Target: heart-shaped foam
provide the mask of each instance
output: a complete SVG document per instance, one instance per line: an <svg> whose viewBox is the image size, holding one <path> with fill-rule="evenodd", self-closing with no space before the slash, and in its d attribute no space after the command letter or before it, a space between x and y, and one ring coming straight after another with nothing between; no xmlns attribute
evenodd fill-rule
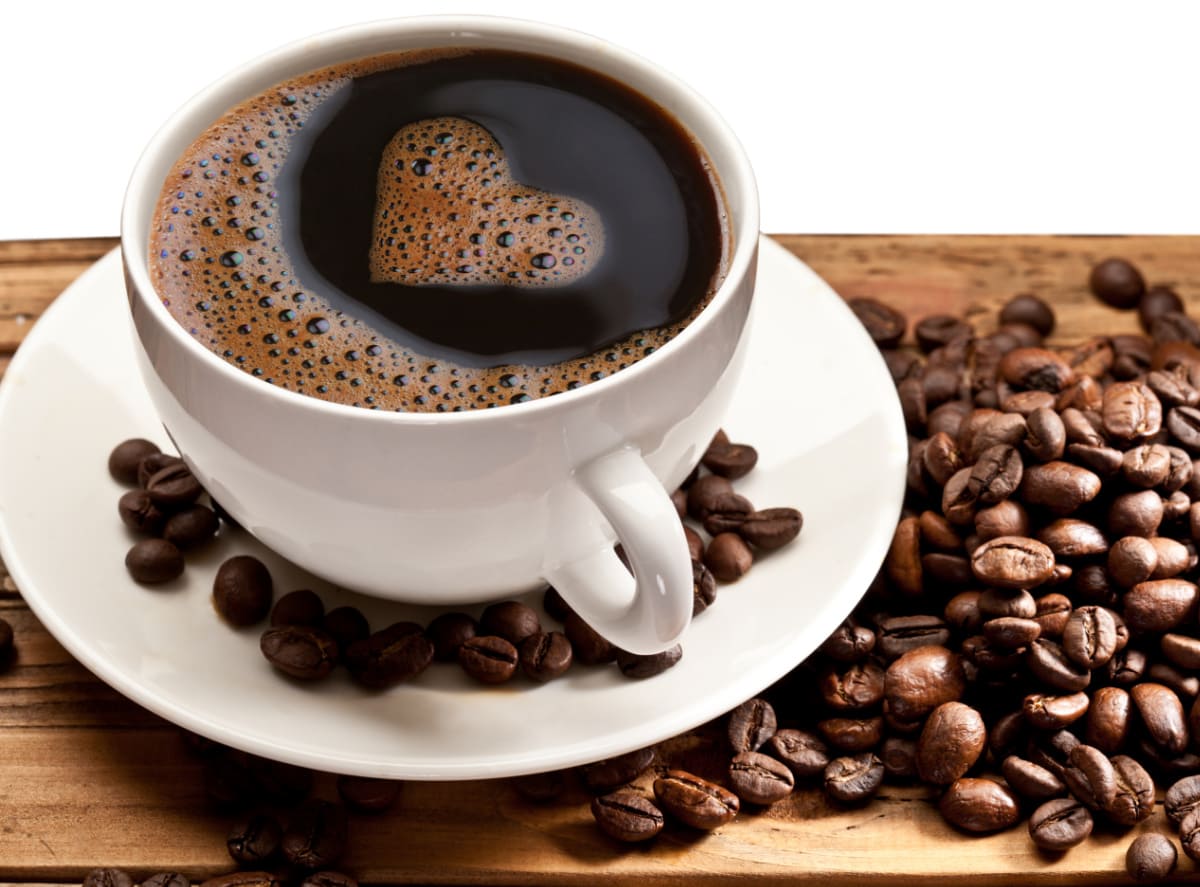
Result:
<svg viewBox="0 0 1200 887"><path fill-rule="evenodd" d="M587 274L601 260L605 234L598 213L583 201L533 188L513 180L501 145L487 129L465 118L440 117L416 121L396 133L386 146L379 168L370 269L372 282L412 286L495 284L544 287L567 284Z"/></svg>

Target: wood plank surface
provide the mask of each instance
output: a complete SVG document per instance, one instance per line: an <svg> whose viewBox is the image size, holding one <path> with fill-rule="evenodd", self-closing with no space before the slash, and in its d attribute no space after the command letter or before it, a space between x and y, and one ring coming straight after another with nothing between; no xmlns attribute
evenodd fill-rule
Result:
<svg viewBox="0 0 1200 887"><path fill-rule="evenodd" d="M1131 835L1103 833L1061 858L1034 853L1022 827L985 838L966 838L942 823L924 789L888 789L865 809L834 809L815 791L803 791L763 812L744 811L734 823L707 836L672 827L649 846L622 847L604 838L593 825L582 788L570 783L565 798L541 806L524 800L508 782L410 783L387 815L354 817L345 868L366 882L501 884L703 884L750 880L755 883L908 884L970 880L975 885L1124 883L1123 855ZM122 866L139 878L164 870L180 871L195 880L232 868L223 843L232 816L205 805L200 761L188 753L177 730L106 687L70 657L29 612L7 572L0 567L0 615L12 623L20 652L14 665L0 674L0 883L78 883L93 866ZM1194 308L1200 309L1200 238L922 237L781 236L778 240L806 261L844 296L873 295L917 317L937 312L966 313L983 332L993 327L996 308L1017 292L1034 292L1051 302L1072 341L1100 332L1136 332L1135 316L1104 308L1086 292L1090 265L1111 254L1137 261L1151 282L1172 283ZM34 321L63 287L115 243L110 239L0 243L0 371ZM720 766L719 738L712 727L672 741L668 750L701 771ZM318 776L316 794L333 796L332 777ZM1161 811L1138 830L1168 830ZM1183 858L1178 877L1196 879L1195 865Z"/></svg>

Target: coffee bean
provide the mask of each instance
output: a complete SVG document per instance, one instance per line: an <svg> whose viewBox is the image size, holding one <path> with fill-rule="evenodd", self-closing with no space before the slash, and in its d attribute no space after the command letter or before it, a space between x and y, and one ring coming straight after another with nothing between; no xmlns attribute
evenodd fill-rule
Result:
<svg viewBox="0 0 1200 887"><path fill-rule="evenodd" d="M1125 860L1127 873L1138 883L1158 883L1168 878L1175 871L1178 855L1174 844L1164 835L1148 831L1136 837L1127 850Z"/></svg>
<svg viewBox="0 0 1200 887"><path fill-rule="evenodd" d="M1116 652L1118 641L1116 615L1106 608L1095 606L1084 606L1073 611L1063 632L1062 643L1063 650L1067 657L1082 667L1093 670L1106 664Z"/></svg>
<svg viewBox="0 0 1200 887"><path fill-rule="evenodd" d="M843 753L855 753L873 749L878 746L882 739L884 724L883 717L830 717L818 721L816 725L819 732L828 744Z"/></svg>
<svg viewBox="0 0 1200 887"><path fill-rule="evenodd" d="M886 778L890 778L899 782L904 782L915 779L917 775L916 760L916 741L910 737L904 736L888 736L883 741L877 753L883 764Z"/></svg>
<svg viewBox="0 0 1200 887"><path fill-rule="evenodd" d="M1062 646L1046 638L1038 638L1030 644L1024 660L1029 672L1037 679L1055 689L1069 693L1075 693L1086 689L1090 682L1091 674L1090 670L1080 665L1067 656Z"/></svg>
<svg viewBox="0 0 1200 887"><path fill-rule="evenodd" d="M821 652L837 662L848 663L861 661L867 657L874 648L876 641L875 633L865 626L861 625L849 618L830 634L820 647Z"/></svg>
<svg viewBox="0 0 1200 887"><path fill-rule="evenodd" d="M949 627L965 635L978 634L982 629L983 619L980 612L979 605L980 591L965 591L957 594L948 601L943 612L944 620ZM949 639L949 633L942 643L944 645Z"/></svg>
<svg viewBox="0 0 1200 887"><path fill-rule="evenodd" d="M146 483L145 490L155 504L162 509L172 511L179 510L195 501L204 491L184 462L179 461L163 468L153 474Z"/></svg>
<svg viewBox="0 0 1200 887"><path fill-rule="evenodd" d="M1122 475L1127 482L1133 486L1146 489L1158 486L1166 480L1171 468L1171 455L1167 447L1159 444L1147 444L1132 448L1124 454L1122 466Z"/></svg>
<svg viewBox="0 0 1200 887"><path fill-rule="evenodd" d="M1147 289L1141 297L1137 305L1139 322L1143 330L1149 332L1154 320L1168 312L1184 312L1185 306L1178 294L1169 286L1158 284Z"/></svg>
<svg viewBox="0 0 1200 887"><path fill-rule="evenodd" d="M1166 633L1160 640L1160 647L1163 654L1171 663L1181 668L1194 671L1200 669L1200 639L1185 635L1174 633Z"/></svg>
<svg viewBox="0 0 1200 887"><path fill-rule="evenodd" d="M1179 823L1179 832L1181 844L1186 855L1193 860L1200 860L1200 811L1190 809Z"/></svg>
<svg viewBox="0 0 1200 887"><path fill-rule="evenodd" d="M213 601L218 614L227 622L236 627L243 627L255 624L265 618L271 609L273 594L273 584L269 571L261 561L251 555L237 555L223 562L218 569L213 584Z"/></svg>
<svg viewBox="0 0 1200 887"><path fill-rule="evenodd" d="M447 662L457 661L458 647L478 633L478 626L475 619L466 613L452 611L439 614L428 625L425 633L434 646L434 661Z"/></svg>
<svg viewBox="0 0 1200 887"><path fill-rule="evenodd" d="M352 606L340 606L326 613L322 620L321 628L337 641L339 649L343 655L350 645L356 641L367 639L370 634L369 624L365 616L356 608Z"/></svg>
<svg viewBox="0 0 1200 887"><path fill-rule="evenodd" d="M336 784L338 795L346 805L360 812L369 813L380 813L391 807L396 800L403 784L397 780L346 775L342 774L337 777Z"/></svg>
<svg viewBox="0 0 1200 887"><path fill-rule="evenodd" d="M1151 322L1150 334L1155 343L1161 346L1170 343L1185 343L1193 347L1200 345L1200 325L1184 313L1175 311L1168 311L1162 313Z"/></svg>
<svg viewBox="0 0 1200 887"><path fill-rule="evenodd" d="M753 564L753 554L743 539L735 533L726 532L718 535L711 540L705 552L705 565L717 579L723 582L733 582L745 575Z"/></svg>
<svg viewBox="0 0 1200 887"><path fill-rule="evenodd" d="M1074 558L1105 554L1109 549L1109 543L1103 532L1093 524L1074 518L1060 518L1051 522L1037 532L1037 539L1049 547L1056 558Z"/></svg>
<svg viewBox="0 0 1200 887"><path fill-rule="evenodd" d="M810 731L788 728L775 731L766 745L771 754L787 765L797 778L804 779L822 773L829 762L828 748L822 739Z"/></svg>
<svg viewBox="0 0 1200 887"><path fill-rule="evenodd" d="M723 787L683 770L669 770L653 782L654 795L664 811L685 824L697 829L711 831L732 821L741 806L738 797Z"/></svg>
<svg viewBox="0 0 1200 887"><path fill-rule="evenodd" d="M324 801L310 801L294 813L282 839L281 848L288 862L310 869L324 868L335 864L344 852L346 840L346 818L344 809L340 805Z"/></svg>
<svg viewBox="0 0 1200 887"><path fill-rule="evenodd" d="M705 610L714 603L717 595L717 587L715 578L701 560L694 557L692 561L693 587L693 618Z"/></svg>
<svg viewBox="0 0 1200 887"><path fill-rule="evenodd" d="M894 716L903 720L915 720L923 717L944 702L956 701L962 697L966 686L966 678L961 657L941 646L924 646L905 653L889 665L885 674L885 698L887 707Z"/></svg>
<svg viewBox="0 0 1200 887"><path fill-rule="evenodd" d="M857 711L874 707L883 701L884 672L878 665L868 662L855 664L843 670L839 670L831 667L824 671L820 680L819 691L823 702L830 708L837 711Z"/></svg>
<svg viewBox="0 0 1200 887"><path fill-rule="evenodd" d="M986 833L998 831L1013 826L1021 816L1018 800L1008 788L988 779L963 777L951 784L939 801L938 808L945 819L954 826L973 833Z"/></svg>
<svg viewBox="0 0 1200 887"><path fill-rule="evenodd" d="M836 758L830 761L825 768L823 776L823 787L827 796L844 804L856 804L865 803L877 793L882 784L884 773L884 768L881 760L869 751L861 754Z"/></svg>
<svg viewBox="0 0 1200 887"><path fill-rule="evenodd" d="M917 742L916 757L917 771L922 779L933 784L951 784L973 767L983 751L986 743L986 730L982 716L975 709L958 702L946 702L931 712Z"/></svg>
<svg viewBox="0 0 1200 887"><path fill-rule="evenodd" d="M1094 823L1091 813L1074 798L1059 798L1045 802L1032 813L1028 822L1028 831L1033 842L1039 849L1054 852L1064 851L1083 843L1091 834Z"/></svg>
<svg viewBox="0 0 1200 887"><path fill-rule="evenodd" d="M586 665L595 665L616 661L616 648L591 627L576 613L570 612L563 621L563 630L571 644L574 660Z"/></svg>
<svg viewBox="0 0 1200 887"><path fill-rule="evenodd" d="M234 823L227 836L226 845L231 858L240 865L251 866L261 865L272 859L279 850L282 837L282 828L276 818L264 813L257 813L240 819Z"/></svg>
<svg viewBox="0 0 1200 887"><path fill-rule="evenodd" d="M1147 664L1145 656L1140 650L1131 648L1117 653L1109 663L1104 670L1109 680L1114 684L1120 686L1131 686L1142 678L1147 668Z"/></svg>
<svg viewBox="0 0 1200 887"><path fill-rule="evenodd" d="M999 369L1005 381L1017 390L1040 390L1055 393L1060 392L1074 381L1074 371L1057 353L1037 347L1024 347L1011 350L1001 359Z"/></svg>
<svg viewBox="0 0 1200 887"><path fill-rule="evenodd" d="M1171 754L1179 754L1187 748L1189 741L1189 734L1182 704L1177 696L1169 687L1153 682L1145 682L1132 686L1130 693L1135 708L1150 739L1163 750Z"/></svg>
<svg viewBox="0 0 1200 887"><path fill-rule="evenodd" d="M397 622L371 634L367 638L355 641L346 647L343 654L346 665L355 681L370 689L385 689L415 677L427 668L433 657L433 644L424 634L420 625L410 622ZM514 650L513 659L514 670L516 658Z"/></svg>
<svg viewBox="0 0 1200 887"><path fill-rule="evenodd" d="M919 614L911 616L886 617L878 620L877 646L879 654L888 660L894 660L906 653L921 647L936 646L944 646L950 640L950 632L946 622L934 615Z"/></svg>
<svg viewBox="0 0 1200 887"><path fill-rule="evenodd" d="M519 654L515 647L504 638L493 635L479 635L463 643L458 650L458 660L464 671L471 677L485 684L499 684L511 679L515 673L519 662ZM430 645L430 657L432 657L432 645Z"/></svg>
<svg viewBox="0 0 1200 887"><path fill-rule="evenodd" d="M734 491L729 479L711 473L700 478L688 488L687 507L688 514L695 520L702 522L707 516L712 507L719 497Z"/></svg>
<svg viewBox="0 0 1200 887"><path fill-rule="evenodd" d="M1167 414L1166 421L1167 428L1171 436L1181 447L1194 456L1200 452L1200 408L1192 406L1177 406L1170 409Z"/></svg>
<svg viewBox="0 0 1200 887"><path fill-rule="evenodd" d="M540 632L526 638L519 646L519 660L522 670L529 678L538 682L545 682L561 676L569 669L573 659L571 645L565 634L555 631L547 633Z"/></svg>
<svg viewBox="0 0 1200 887"><path fill-rule="evenodd" d="M1043 693L1028 694L1023 701L1022 710L1027 721L1035 728L1041 730L1063 729L1081 718L1087 713L1089 706L1089 698L1086 693L1078 692L1065 695L1054 695Z"/></svg>
<svg viewBox="0 0 1200 887"><path fill-rule="evenodd" d="M758 454L754 447L740 443L731 443L727 440L713 440L701 460L701 464L714 474L733 480L741 478L750 472L757 465Z"/></svg>
<svg viewBox="0 0 1200 887"><path fill-rule="evenodd" d="M290 625L299 625L313 627L320 627L325 616L324 603L316 593L309 589L300 589L285 594L276 601L270 613L270 626L275 627Z"/></svg>
<svg viewBox="0 0 1200 887"><path fill-rule="evenodd" d="M635 843L648 840L656 836L663 828L665 820L663 812L651 801L632 789L622 789L607 795L594 798L590 807L592 815L603 832L614 839L626 843Z"/></svg>
<svg viewBox="0 0 1200 887"><path fill-rule="evenodd" d="M1156 552L1157 562L1154 570L1150 578L1155 579L1173 578L1195 566L1194 553L1181 543L1167 537L1154 537L1149 540Z"/></svg>
<svg viewBox="0 0 1200 887"><path fill-rule="evenodd" d="M982 413L983 417L972 423L971 429L974 434L964 434L958 444L963 456L964 463L969 465L978 461L986 451L997 446L1021 447L1027 436L1027 424L1024 418L1018 414L979 410L973 415L977 417Z"/></svg>
<svg viewBox="0 0 1200 887"><path fill-rule="evenodd" d="M1107 561L1109 573L1118 584L1126 588L1130 588L1142 582L1149 580L1156 570L1158 558L1157 550L1150 540L1140 536L1126 536L1113 543L1108 555Z"/></svg>
<svg viewBox="0 0 1200 887"><path fill-rule="evenodd" d="M1101 379L1108 375L1114 360L1114 353L1108 338L1104 336L1096 336L1069 350L1066 354L1067 361L1074 371L1077 380L1084 378Z"/></svg>
<svg viewBox="0 0 1200 887"><path fill-rule="evenodd" d="M1071 791L1079 800L1095 811L1103 812L1110 808L1114 802L1117 791L1117 779L1112 761L1097 748L1083 744L1073 747L1067 758L1067 765L1064 770L1064 780Z"/></svg>
<svg viewBox="0 0 1200 887"><path fill-rule="evenodd" d="M756 751L775 734L777 727L777 717L773 706L765 699L757 697L742 703L729 713L727 727L727 736L730 746L736 754L751 751Z"/></svg>
<svg viewBox="0 0 1200 887"><path fill-rule="evenodd" d="M338 659L338 646L335 640L322 630L304 625L287 625L269 629L261 636L260 647L265 658L278 670L292 677L302 680L319 680L329 675Z"/></svg>
<svg viewBox="0 0 1200 887"><path fill-rule="evenodd" d="M982 452L973 466L968 481L968 489L977 504L984 507L990 506L1006 499L1016 491L1023 476L1023 464L1019 453L1015 447L1002 444L987 449Z"/></svg>
<svg viewBox="0 0 1200 887"><path fill-rule="evenodd" d="M1059 730L1053 732L1036 734L1028 744L1026 751L1027 757L1033 762L1049 770L1060 779L1064 779L1071 752L1080 745L1079 739L1068 730ZM1028 726L1022 712L1017 712L1023 726Z"/></svg>
<svg viewBox="0 0 1200 887"><path fill-rule="evenodd" d="M183 556L175 545L165 540L152 538L142 540L134 544L126 554L125 565L132 578L141 584L160 584L177 578L183 573L185 565Z"/></svg>
<svg viewBox="0 0 1200 887"><path fill-rule="evenodd" d="M616 653L616 661L619 669L624 676L634 679L646 679L657 675L675 666L680 660L682 656L682 648L680 644L676 644L666 650L652 654L635 654L619 649Z"/></svg>
<svg viewBox="0 0 1200 887"><path fill-rule="evenodd" d="M1002 308L999 314L1000 324L1021 323L1034 327L1041 336L1049 336L1055 326L1055 316L1051 307L1043 300L1032 294L1019 294L1008 301Z"/></svg>
<svg viewBox="0 0 1200 887"><path fill-rule="evenodd" d="M141 882L141 887L191 887L191 881L187 877L180 873L174 872L159 872L145 879Z"/></svg>
<svg viewBox="0 0 1200 887"><path fill-rule="evenodd" d="M1142 491L1120 494L1113 499L1108 516L1108 530L1115 537L1133 535L1147 537L1153 536L1158 530L1162 520L1164 510L1161 496L1153 490Z"/></svg>
<svg viewBox="0 0 1200 887"><path fill-rule="evenodd" d="M734 492L727 492L713 496L709 504L707 515L702 522L705 530L712 537L724 532L737 532L742 525L754 510L753 504L746 498Z"/></svg>
<svg viewBox="0 0 1200 887"><path fill-rule="evenodd" d="M974 516L975 531L982 543L1001 536L1029 536L1030 526L1028 515L1023 506L1014 500L1010 499L988 508L980 509Z"/></svg>
<svg viewBox="0 0 1200 887"><path fill-rule="evenodd" d="M122 523L136 532L149 536L160 536L166 521L166 515L152 502L146 491L138 489L125 492L118 501L118 513Z"/></svg>
<svg viewBox="0 0 1200 887"><path fill-rule="evenodd" d="M769 805L785 798L793 791L795 780L792 771L783 763L767 755L756 752L747 752L736 755L731 761L729 767L730 786L741 801L761 805Z"/></svg>
<svg viewBox="0 0 1200 887"><path fill-rule="evenodd" d="M990 644L1006 649L1015 649L1025 647L1041 635L1041 626L1036 620L1013 617L1001 617L983 622L982 630L985 637Z"/></svg>
<svg viewBox="0 0 1200 887"><path fill-rule="evenodd" d="M1068 621L1072 608L1070 599L1062 594L1052 592L1038 598L1035 603L1036 609L1034 619L1041 628L1040 635L1053 639L1060 639Z"/></svg>
<svg viewBox="0 0 1200 887"><path fill-rule="evenodd" d="M123 441L110 452L107 465L110 474L117 482L129 485L138 484L138 467L141 460L147 456L159 454L160 450L158 446L152 442L141 438L134 438Z"/></svg>
<svg viewBox="0 0 1200 887"><path fill-rule="evenodd" d="M541 631L540 620L536 612L526 604L513 600L508 600L492 604L485 608L479 620L479 634L499 636L515 646L520 644L524 639Z"/></svg>
<svg viewBox="0 0 1200 887"><path fill-rule="evenodd" d="M657 753L653 747L644 747L610 758L588 764L582 767L580 771L586 787L592 792L605 793L632 782L656 763Z"/></svg>
<svg viewBox="0 0 1200 887"><path fill-rule="evenodd" d="M971 557L972 570L979 580L995 587L1014 589L1028 589L1042 584L1052 575L1056 559L1050 548L1037 540L1024 537L999 537L988 541L976 548Z"/></svg>
<svg viewBox="0 0 1200 887"><path fill-rule="evenodd" d="M1141 274L1135 266L1122 258L1109 258L1094 266L1089 277L1089 286L1093 294L1112 307L1122 309L1131 309L1138 305L1145 291L1145 283Z"/></svg>
<svg viewBox="0 0 1200 887"><path fill-rule="evenodd" d="M201 883L198 887L281 887L283 882L271 873L264 871L237 871L209 878Z"/></svg>
<svg viewBox="0 0 1200 887"><path fill-rule="evenodd" d="M946 345L956 339L969 338L973 335L973 328L967 323L951 315L940 314L926 317L916 323L914 330L919 348L926 354Z"/></svg>
<svg viewBox="0 0 1200 887"><path fill-rule="evenodd" d="M898 383L911 375L916 371L920 369L921 361L916 355L909 352L896 349L883 348L880 352L886 364L894 382Z"/></svg>
<svg viewBox="0 0 1200 887"><path fill-rule="evenodd" d="M907 326L907 321L903 314L875 299L864 297L847 299L848 305L865 328L872 339L879 348L894 348L900 343Z"/></svg>
<svg viewBox="0 0 1200 887"><path fill-rule="evenodd" d="M927 417L927 404L922 379L918 377L908 377L897 386L897 392L906 424L910 429L917 430L925 424Z"/></svg>
<svg viewBox="0 0 1200 887"><path fill-rule="evenodd" d="M1031 761L1016 755L1009 755L1001 761L1001 771L1006 781L1013 790L1027 800L1040 801L1066 794L1066 786L1053 772Z"/></svg>
<svg viewBox="0 0 1200 887"><path fill-rule="evenodd" d="M165 468L175 466L186 465L180 457L162 453L150 453L138 461L137 468L137 483L140 488L145 489L153 475Z"/></svg>
<svg viewBox="0 0 1200 887"><path fill-rule="evenodd" d="M1059 517L1069 515L1082 505L1092 500L1100 493L1101 480L1095 473L1067 462L1057 460L1042 464L1029 466L1025 469L1019 494L1027 505L1041 506Z"/></svg>
<svg viewBox="0 0 1200 887"><path fill-rule="evenodd" d="M1040 462L1047 462L1059 459L1064 455L1066 444L1066 430L1060 415L1051 408L1041 407L1032 411L1026 418L1027 431L1023 444L1024 449L1031 457Z"/></svg>
<svg viewBox="0 0 1200 887"><path fill-rule="evenodd" d="M1106 754L1113 755L1122 749L1126 743L1130 732L1132 705L1132 701L1127 691L1120 687L1109 686L1099 688L1093 693L1087 714L1084 734L1085 742L1096 747Z"/></svg>
<svg viewBox="0 0 1200 887"><path fill-rule="evenodd" d="M134 881L124 870L113 868L98 868L90 871L83 880L83 887L134 887Z"/></svg>
<svg viewBox="0 0 1200 887"><path fill-rule="evenodd" d="M1180 406L1195 407L1200 404L1200 391L1192 383L1185 368L1178 367L1172 370L1156 370L1149 373L1146 378L1146 383L1159 399L1165 410Z"/></svg>
<svg viewBox="0 0 1200 887"><path fill-rule="evenodd" d="M905 517L900 520L893 534L892 542L885 559L884 570L900 592L913 596L921 594L923 578L920 548L920 523L918 517Z"/></svg>
<svg viewBox="0 0 1200 887"><path fill-rule="evenodd" d="M1164 808L1170 821L1178 827L1193 810L1200 809L1200 775L1192 775L1181 779L1174 783L1167 791L1164 798Z"/></svg>
<svg viewBox="0 0 1200 887"><path fill-rule="evenodd" d="M1162 425L1163 414L1161 402L1147 384L1131 381L1114 383L1104 390L1102 414L1105 433L1112 439L1128 442L1145 439L1158 433Z"/></svg>
<svg viewBox="0 0 1200 887"><path fill-rule="evenodd" d="M359 887L357 880L346 874L334 871L317 871L306 875L300 883L298 887Z"/></svg>
<svg viewBox="0 0 1200 887"><path fill-rule="evenodd" d="M1165 579L1141 582L1131 588L1125 595L1123 601L1123 616L1130 629L1136 632L1169 632L1186 622L1195 620L1198 592L1196 584L1180 579Z"/></svg>
<svg viewBox="0 0 1200 887"><path fill-rule="evenodd" d="M802 515L797 509L786 507L776 507L751 512L735 531L746 541L761 550L774 550L782 547L797 537L801 530L803 523Z"/></svg>
<svg viewBox="0 0 1200 887"><path fill-rule="evenodd" d="M195 504L167 517L162 533L163 537L182 550L188 550L199 546L212 539L218 531L219 523L216 513L206 506Z"/></svg>

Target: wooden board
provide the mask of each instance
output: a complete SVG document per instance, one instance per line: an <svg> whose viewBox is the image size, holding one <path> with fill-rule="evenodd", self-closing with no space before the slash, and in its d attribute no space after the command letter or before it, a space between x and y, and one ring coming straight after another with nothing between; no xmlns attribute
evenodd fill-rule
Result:
<svg viewBox="0 0 1200 887"><path fill-rule="evenodd" d="M572 784L565 799L541 806L523 800L507 782L408 783L394 809L382 817L355 817L346 869L368 882L503 884L685 884L751 880L756 883L905 884L970 880L974 884L1124 883L1123 857L1130 835L1102 834L1058 859L1034 853L1022 827L983 839L960 836L942 822L923 789L887 790L869 806L856 810L833 809L814 791L804 791L765 812L745 812L731 825L707 836L672 827L649 846L623 847L607 840L593 827L583 790ZM187 753L176 729L108 689L71 658L35 620L5 571L0 568L0 615L14 624L19 660L0 676L0 882L77 882L94 866L122 866L138 877L173 869L197 880L231 868L223 842L232 817L204 806L200 763ZM1111 254L1136 260L1152 282L1169 282L1200 309L1200 238L908 237L782 237L778 238L846 296L872 295L908 312L912 318L939 312L966 313L983 332L991 328L997 308L1015 292L1034 292L1052 302L1072 341L1101 332L1136 331L1135 317L1100 306L1085 290L1090 264ZM114 244L111 240L0 243L0 369L42 310L79 273ZM700 769L717 765L721 755L709 730L675 740L672 746ZM1161 811L1140 830L1167 830ZM332 779L320 776L316 792L331 797ZM1179 877L1196 878L1195 866L1183 858Z"/></svg>

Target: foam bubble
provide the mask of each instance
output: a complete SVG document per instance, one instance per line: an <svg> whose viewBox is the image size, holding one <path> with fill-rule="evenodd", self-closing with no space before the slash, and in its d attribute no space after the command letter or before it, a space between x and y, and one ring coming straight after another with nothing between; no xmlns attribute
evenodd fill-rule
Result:
<svg viewBox="0 0 1200 887"><path fill-rule="evenodd" d="M378 173L374 236L369 258L371 281L411 286L484 284L536 287L566 285L586 275L601 259L605 237L599 214L584 201L535 189L513 179L502 146L488 130L474 121L453 116L419 120L397 132L384 150ZM568 247L562 234L576 237ZM499 229L500 235L484 236Z"/></svg>

